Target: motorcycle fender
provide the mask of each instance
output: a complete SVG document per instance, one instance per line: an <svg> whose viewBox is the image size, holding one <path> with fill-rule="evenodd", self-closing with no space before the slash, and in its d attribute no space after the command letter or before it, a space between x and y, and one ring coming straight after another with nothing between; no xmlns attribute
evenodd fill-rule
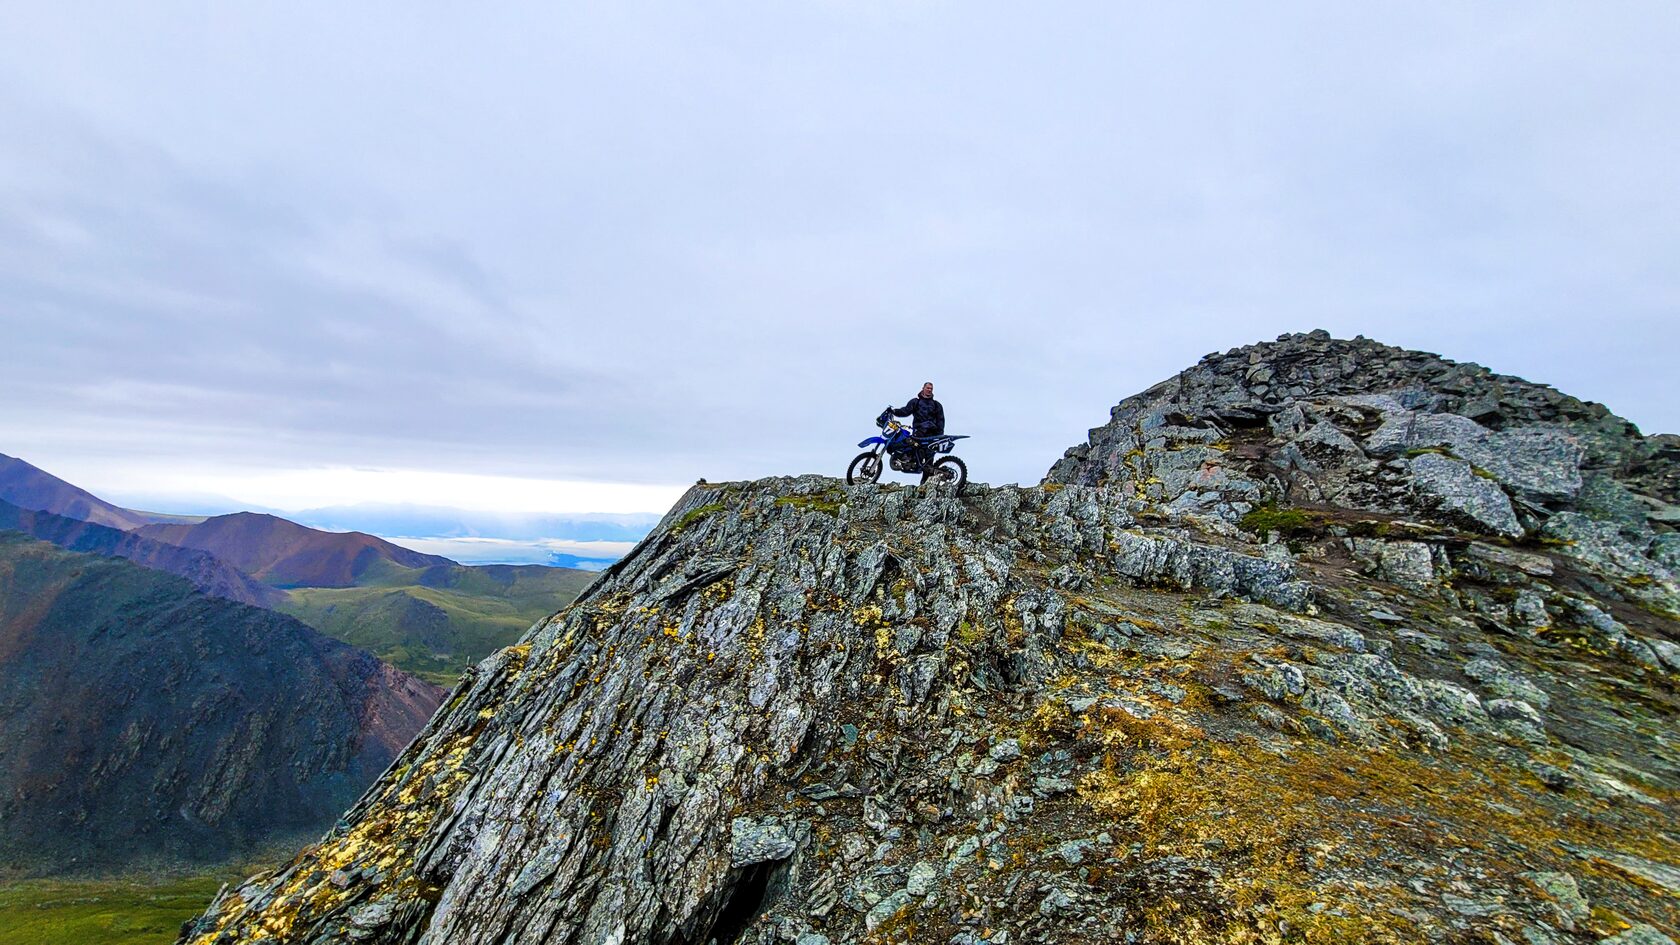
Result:
<svg viewBox="0 0 1680 945"><path fill-rule="evenodd" d="M857 445L860 447L865 447L876 444L884 444L885 440L880 437L872 437L862 441Z"/></svg>

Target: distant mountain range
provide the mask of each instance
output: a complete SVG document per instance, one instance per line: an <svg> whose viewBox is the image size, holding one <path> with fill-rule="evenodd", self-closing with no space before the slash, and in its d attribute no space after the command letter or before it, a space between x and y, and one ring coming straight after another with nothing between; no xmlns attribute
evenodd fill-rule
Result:
<svg viewBox="0 0 1680 945"><path fill-rule="evenodd" d="M539 564L545 566L599 571L615 562L635 546L635 540L611 541L602 540L578 541L559 539L518 540L478 537L441 538L431 537L419 538L399 537L391 540L405 547L424 553L441 555L464 564L478 565L501 564Z"/></svg>
<svg viewBox="0 0 1680 945"><path fill-rule="evenodd" d="M142 493L124 493L105 500L126 510L138 508L171 508L171 514L138 513L156 520L192 522L241 511L273 514L305 526L332 532L358 531L386 537L420 537L444 539L492 538L517 542L557 540L573 542L634 542L645 536L661 518L655 513L523 513L413 504L371 502L293 510L264 507L220 496L190 495L161 496Z"/></svg>
<svg viewBox="0 0 1680 945"><path fill-rule="evenodd" d="M0 455L0 498L20 510L9 515L0 507L0 528L12 528L76 551L121 557L183 577L208 594L285 612L340 640L369 648L398 667L443 684L494 650L514 642L527 627L569 603L611 556L568 555L566 561L583 567L552 567L556 555L543 551L543 565L462 565L447 557L416 551L367 533L322 531L271 514L244 512L206 517L168 515L122 508L20 459ZM567 521L592 523L603 534L640 534L642 516L578 516ZM447 515L451 510L378 507L393 515ZM40 512L54 513L62 522L38 519ZM601 542L616 552L628 542Z"/></svg>
<svg viewBox="0 0 1680 945"><path fill-rule="evenodd" d="M135 529L160 520L160 518L116 506L47 473L20 459L0 453L0 499L24 509L48 512L79 520L124 530Z"/></svg>
<svg viewBox="0 0 1680 945"><path fill-rule="evenodd" d="M546 514L522 515L438 507L384 504L360 504L313 509L289 514L292 519L308 526L338 531L355 530L388 536L455 538L490 538L518 541L558 539L574 542L634 542L645 536L661 517L655 514L615 514L597 513L560 515Z"/></svg>
<svg viewBox="0 0 1680 945"><path fill-rule="evenodd" d="M286 598L284 592L264 584L205 551L163 543L137 533L47 512L21 508L9 502L0 501L0 531L16 531L51 543L67 550L130 560L139 565L185 578L202 593L255 606L275 607Z"/></svg>
<svg viewBox="0 0 1680 945"><path fill-rule="evenodd" d="M368 569L384 562L408 569L453 565L449 559L416 552L360 532L335 533L312 529L269 514L239 513L212 517L193 524L148 524L136 529L138 534L164 543L207 552L262 581L278 587L350 587Z"/></svg>
<svg viewBox="0 0 1680 945"><path fill-rule="evenodd" d="M537 566L469 567L364 533L320 531L273 515L245 512L207 517L177 516L125 509L14 457L0 456L0 746L0 871L55 872L115 868L149 859L164 863L227 860L270 840L317 832L374 778L420 729L444 696L439 686L573 600L595 575L585 571Z"/></svg>

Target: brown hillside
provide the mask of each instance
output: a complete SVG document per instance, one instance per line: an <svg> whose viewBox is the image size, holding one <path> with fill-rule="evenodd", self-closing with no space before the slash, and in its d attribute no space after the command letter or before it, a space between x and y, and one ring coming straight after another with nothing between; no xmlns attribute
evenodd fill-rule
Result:
<svg viewBox="0 0 1680 945"><path fill-rule="evenodd" d="M354 585L358 576L381 559L410 569L454 564L446 558L421 554L361 532L338 533L315 530L271 515L244 512L213 517L196 524L153 524L139 529L140 535L180 547L200 549L273 586L345 587Z"/></svg>
<svg viewBox="0 0 1680 945"><path fill-rule="evenodd" d="M152 520L144 514L113 505L20 459L0 454L0 499L24 509L37 510L110 527L128 530L145 525Z"/></svg>
<svg viewBox="0 0 1680 945"><path fill-rule="evenodd" d="M202 593L255 606L274 608L286 598L285 592L263 584L207 553L150 539L139 534L47 512L24 509L0 500L0 529L23 533L71 551L125 559L144 567L184 577Z"/></svg>

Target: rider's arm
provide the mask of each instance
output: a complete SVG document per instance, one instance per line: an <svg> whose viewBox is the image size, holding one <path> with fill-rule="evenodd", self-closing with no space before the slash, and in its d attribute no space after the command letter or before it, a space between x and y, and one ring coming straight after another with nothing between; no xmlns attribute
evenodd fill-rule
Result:
<svg viewBox="0 0 1680 945"><path fill-rule="evenodd" d="M895 408L890 411L894 416L901 417L910 416L914 414L916 405L916 398L912 398L903 408Z"/></svg>

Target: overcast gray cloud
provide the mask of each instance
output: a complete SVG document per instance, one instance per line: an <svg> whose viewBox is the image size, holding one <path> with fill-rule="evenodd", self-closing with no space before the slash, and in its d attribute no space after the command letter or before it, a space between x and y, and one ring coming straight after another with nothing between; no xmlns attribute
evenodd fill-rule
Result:
<svg viewBox="0 0 1680 945"><path fill-rule="evenodd" d="M267 468L329 464L643 482L841 470L880 407L933 378L977 480L1033 480L1116 401L1216 350L1314 326L1434 350L1605 402L1651 432L1680 429L1669 376L1680 333L1680 15L1671 4L1179 4L769 3L452 6L425 4L39 5L9 12L0 57L0 449L46 466L96 462L112 484L133 464L200 463Z"/></svg>

